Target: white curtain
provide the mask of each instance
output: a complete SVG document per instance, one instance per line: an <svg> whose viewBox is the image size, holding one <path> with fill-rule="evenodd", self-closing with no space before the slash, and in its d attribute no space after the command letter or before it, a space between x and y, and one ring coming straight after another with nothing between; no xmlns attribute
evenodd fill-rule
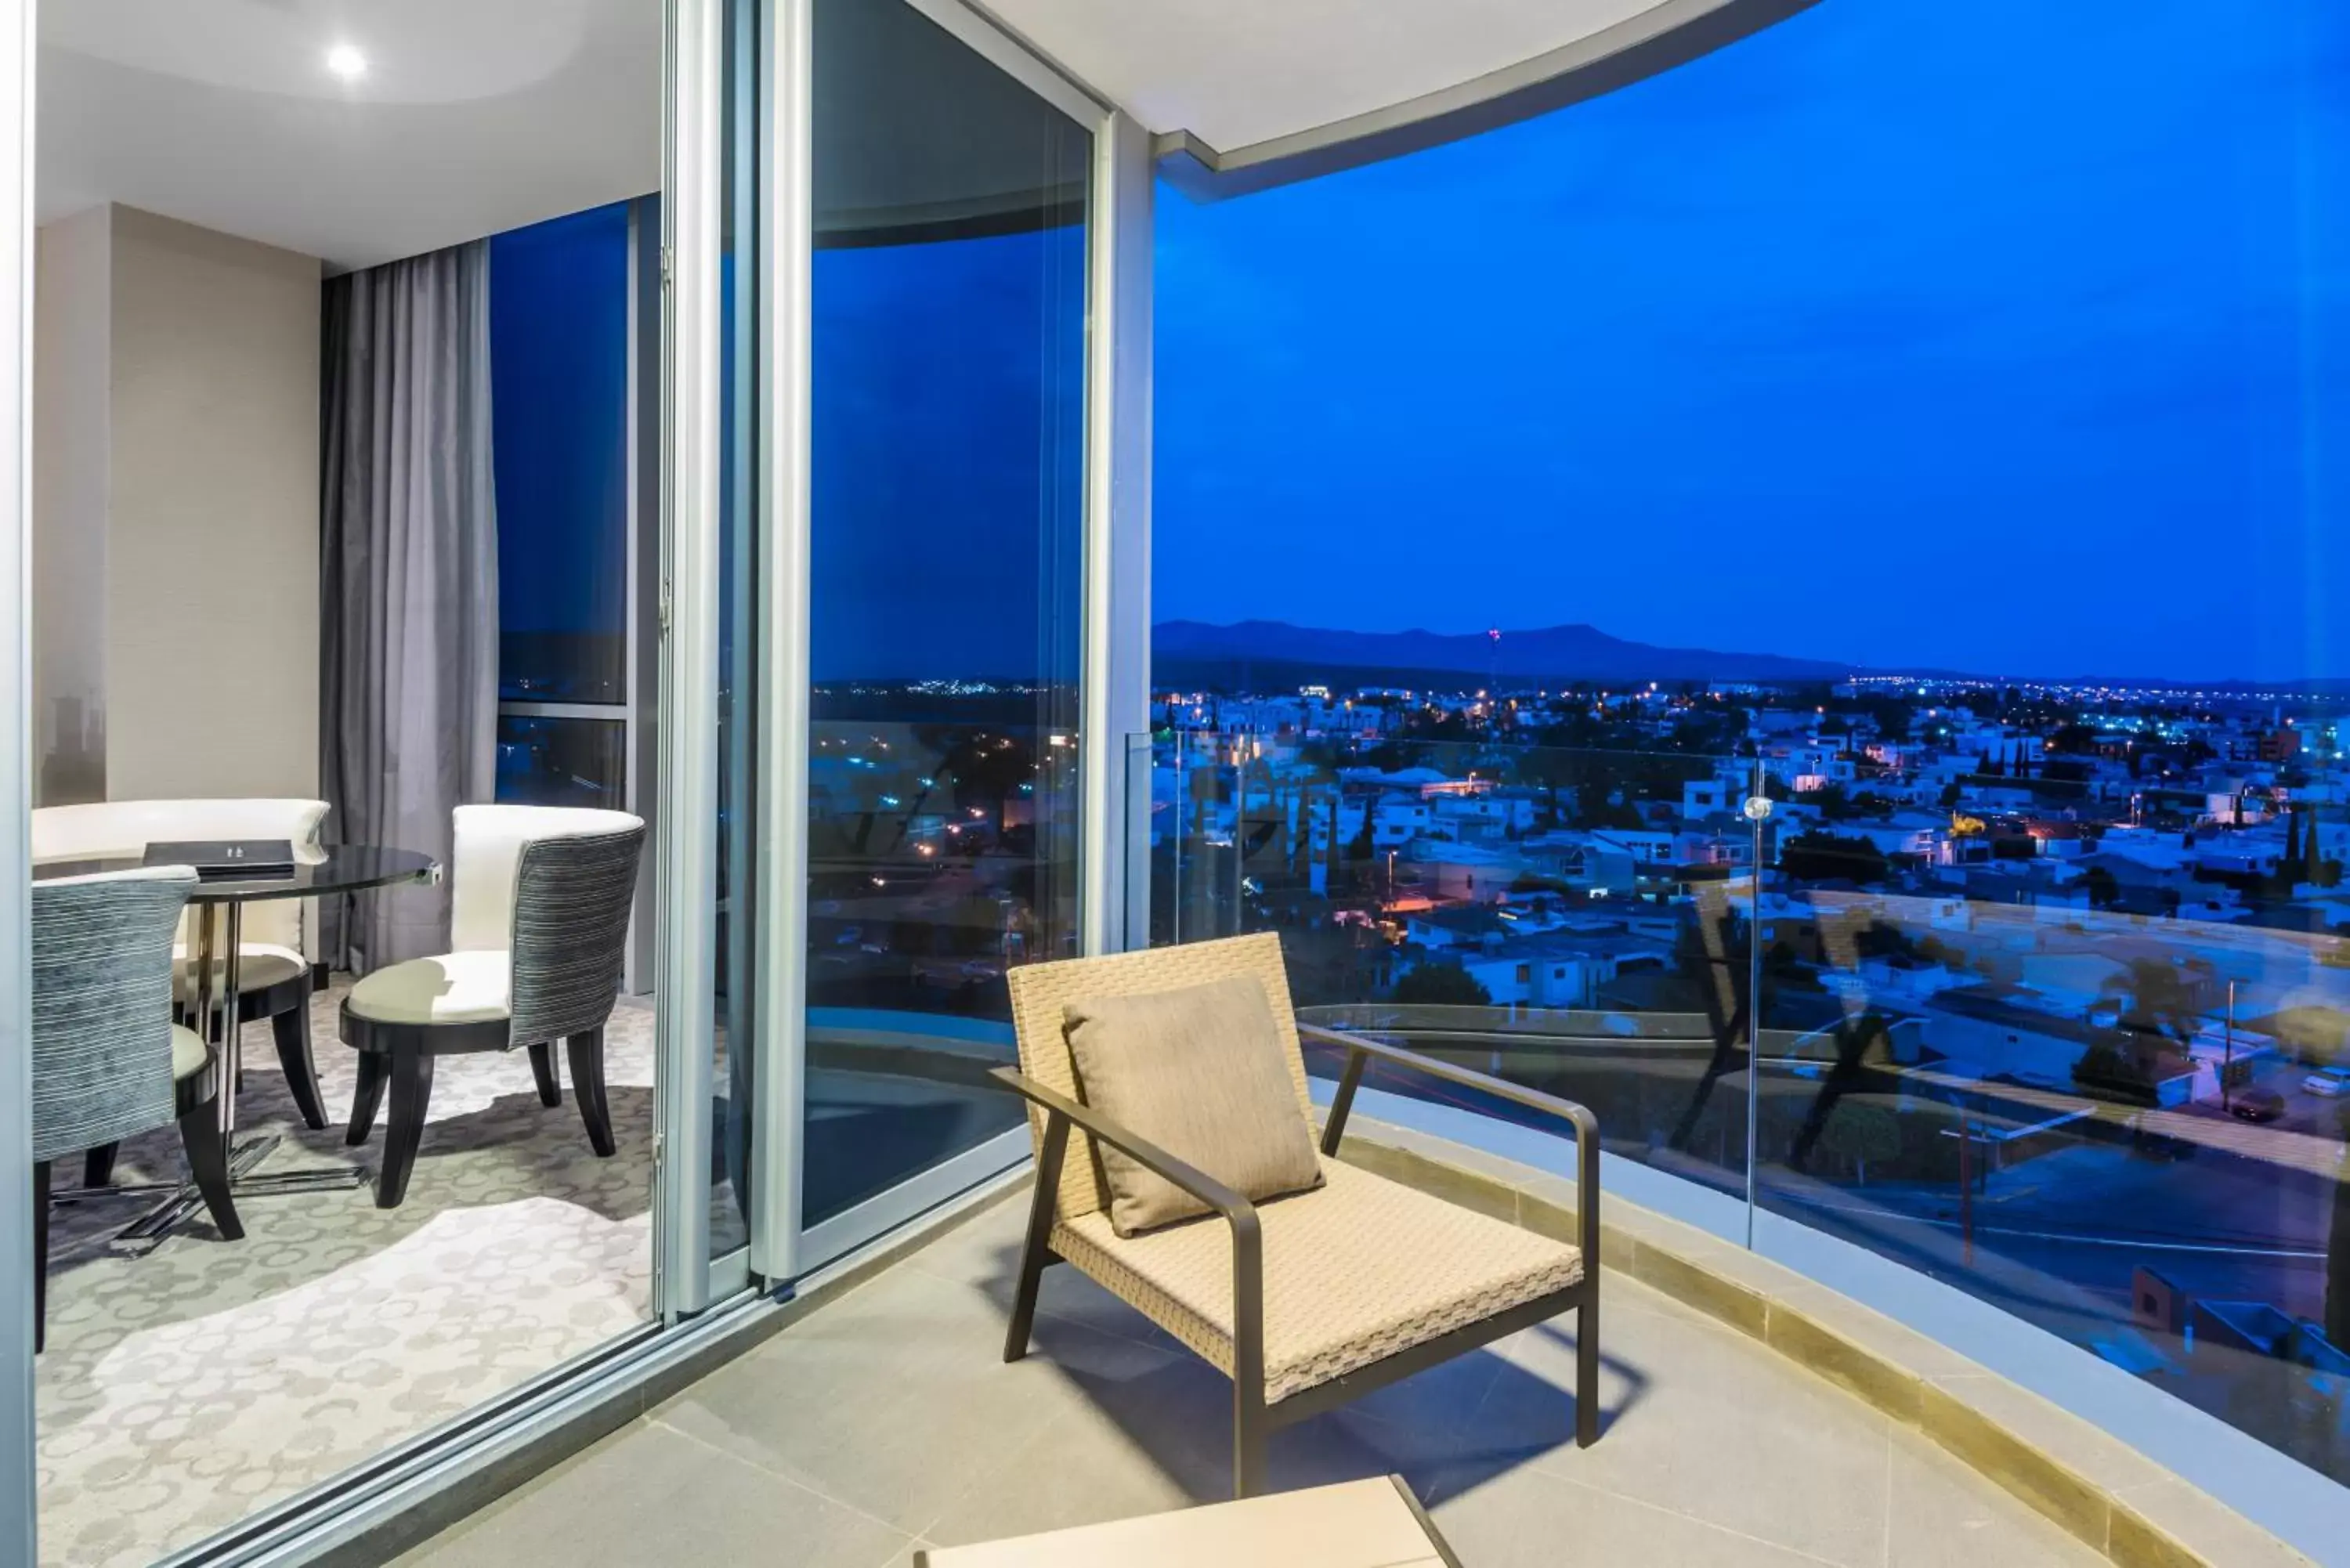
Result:
<svg viewBox="0 0 2350 1568"><path fill-rule="evenodd" d="M322 789L330 805L328 841L421 850L449 866L453 806L493 798L498 668L497 547L492 452L488 244L478 242L332 278L326 286L323 351L322 575ZM447 949L450 898L445 884L359 895L322 913L327 961L359 972Z"/></svg>

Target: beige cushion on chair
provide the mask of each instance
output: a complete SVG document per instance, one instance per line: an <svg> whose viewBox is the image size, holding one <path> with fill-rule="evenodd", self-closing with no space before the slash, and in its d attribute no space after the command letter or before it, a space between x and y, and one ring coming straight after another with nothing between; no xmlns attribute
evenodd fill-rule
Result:
<svg viewBox="0 0 2350 1568"><path fill-rule="evenodd" d="M1262 983L1253 976L1238 975L1170 991L1085 998L1066 1005L1066 1036L1084 1100L1111 1120L1253 1200L1311 1189L1323 1180L1309 1123L1301 1112L1283 1054L1283 1044ZM1208 1205L1106 1143L1097 1147L1109 1193L1109 1217L1115 1233L1122 1238L1211 1212Z"/></svg>
<svg viewBox="0 0 2350 1568"><path fill-rule="evenodd" d="M183 1080L202 1071L208 1058L208 1051L202 1039L193 1030L182 1025L173 1024L172 1031L173 1080Z"/></svg>
<svg viewBox="0 0 2350 1568"><path fill-rule="evenodd" d="M309 972L307 960L292 949L274 944L247 942L240 947L239 983L244 993L255 992ZM177 946L173 950L177 998L183 1002L192 1001L194 993L192 956L185 946ZM225 961L216 957L213 964L215 996L225 984Z"/></svg>
<svg viewBox="0 0 2350 1568"><path fill-rule="evenodd" d="M475 950L415 960L379 969L356 982L347 1003L353 1013L373 1021L409 1023L454 1024L503 1019L510 1015L511 959L507 951Z"/></svg>
<svg viewBox="0 0 2350 1568"><path fill-rule="evenodd" d="M1585 1269L1580 1251L1332 1159L1322 1189L1262 1207L1265 1398L1275 1403L1403 1350L1578 1282ZM1220 1221L1171 1227L1132 1238L1118 1237L1107 1214L1098 1211L1057 1221L1051 1247L1231 1376L1233 1371L1232 1244L1230 1228Z"/></svg>

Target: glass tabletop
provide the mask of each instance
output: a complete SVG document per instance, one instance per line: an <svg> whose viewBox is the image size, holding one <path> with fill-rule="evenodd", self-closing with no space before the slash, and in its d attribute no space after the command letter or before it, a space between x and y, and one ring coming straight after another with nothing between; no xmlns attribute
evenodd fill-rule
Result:
<svg viewBox="0 0 2350 1568"><path fill-rule="evenodd" d="M382 846L344 845L297 853L297 863L290 875L206 879L190 896L193 903L244 902L321 896L363 890L404 882L434 882L440 878L441 866L425 853ZM145 863L136 856L36 862L33 869L34 881L140 868Z"/></svg>

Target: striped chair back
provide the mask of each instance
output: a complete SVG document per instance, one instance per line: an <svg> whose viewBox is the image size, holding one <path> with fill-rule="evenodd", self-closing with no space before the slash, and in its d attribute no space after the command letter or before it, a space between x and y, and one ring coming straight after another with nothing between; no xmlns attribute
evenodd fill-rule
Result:
<svg viewBox="0 0 2350 1568"><path fill-rule="evenodd" d="M173 934L198 878L189 867L165 867L36 883L31 889L33 1151L36 1161L55 1158L172 1123L176 1113L172 1056Z"/></svg>
<svg viewBox="0 0 2350 1568"><path fill-rule="evenodd" d="M601 1028L611 1013L622 977L627 937L645 829L641 821L617 831L534 839L523 845L515 867L511 946L511 1044L536 1044Z"/></svg>

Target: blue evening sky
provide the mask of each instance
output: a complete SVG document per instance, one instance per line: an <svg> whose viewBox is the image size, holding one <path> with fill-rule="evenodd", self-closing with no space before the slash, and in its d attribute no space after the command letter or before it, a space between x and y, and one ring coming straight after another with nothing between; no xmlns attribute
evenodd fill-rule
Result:
<svg viewBox="0 0 2350 1568"><path fill-rule="evenodd" d="M503 631L623 633L625 618L628 203L619 202L494 235L491 240L493 455L501 545L500 608Z"/></svg>
<svg viewBox="0 0 2350 1568"><path fill-rule="evenodd" d="M1829 0L1777 28L1635 88L1500 132L1328 179L1204 206L1161 186L1158 224L1155 613L1158 617L1455 631L1581 621L1640 640L2022 675L2350 676L2350 7L2338 0Z"/></svg>
<svg viewBox="0 0 2350 1568"><path fill-rule="evenodd" d="M984 238L816 251L813 280L811 639L816 677L1074 679L1079 630L1073 613L1044 620L1040 606L1076 603L1080 586L1083 488L1085 252L1083 230L1072 226Z"/></svg>

